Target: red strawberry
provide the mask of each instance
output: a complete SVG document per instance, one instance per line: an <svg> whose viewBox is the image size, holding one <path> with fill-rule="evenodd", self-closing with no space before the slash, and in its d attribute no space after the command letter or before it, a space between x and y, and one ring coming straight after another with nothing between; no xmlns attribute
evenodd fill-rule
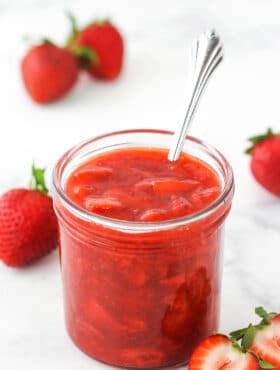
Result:
<svg viewBox="0 0 280 370"><path fill-rule="evenodd" d="M33 176L34 190L30 190L22 188L14 189L7 192L0 197L0 259L9 266L15 267L24 265L46 254L56 247L57 239L57 220L52 205L52 199L47 195L48 191L45 185L44 178L44 170L34 168L34 165L32 169Z"/></svg>
<svg viewBox="0 0 280 370"><path fill-rule="evenodd" d="M246 352L245 353L230 339L226 336L222 335L214 335L207 338L198 345L191 356L188 369L193 370L256 370L260 369L258 360L253 354Z"/></svg>
<svg viewBox="0 0 280 370"><path fill-rule="evenodd" d="M112 80L118 77L121 71L123 63L124 45L123 39L117 28L110 22L106 20L102 21L96 21L81 30L78 29L75 18L71 15L68 15L72 24L72 33L67 42L68 47L72 52L78 56L80 49L84 50L87 49L88 53L83 52L80 59L84 62L87 60L86 67L87 71L93 76L100 79Z"/></svg>
<svg viewBox="0 0 280 370"><path fill-rule="evenodd" d="M259 183L265 188L276 196L280 197L280 136L273 133L271 129L269 129L266 134L253 137L248 140L253 144L252 147L247 150L247 153L252 155L251 162L251 170L254 176Z"/></svg>
<svg viewBox="0 0 280 370"><path fill-rule="evenodd" d="M66 49L58 47L47 41L30 49L23 59L21 65L22 77L26 88L33 100L39 103L47 103L62 97L68 93L78 79L79 67L76 58Z"/></svg>
<svg viewBox="0 0 280 370"><path fill-rule="evenodd" d="M256 353L261 359L277 367L280 367L280 314L276 315L275 313L268 314L261 308L257 308L256 311L263 319L261 323L255 326L255 333L254 338L250 345L250 349Z"/></svg>

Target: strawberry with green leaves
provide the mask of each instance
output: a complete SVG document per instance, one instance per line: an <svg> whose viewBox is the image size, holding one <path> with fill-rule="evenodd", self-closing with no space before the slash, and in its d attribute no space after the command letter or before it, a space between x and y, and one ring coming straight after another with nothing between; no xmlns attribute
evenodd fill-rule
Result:
<svg viewBox="0 0 280 370"><path fill-rule="evenodd" d="M259 370L260 368L258 359L252 354L242 350L236 342L227 336L217 334L209 337L202 341L193 352L189 363L188 370Z"/></svg>
<svg viewBox="0 0 280 370"><path fill-rule="evenodd" d="M245 152L251 155L251 170L255 178L263 187L276 196L280 197L280 134L276 134L269 128L265 134L256 136L249 138L251 145L251 147Z"/></svg>
<svg viewBox="0 0 280 370"><path fill-rule="evenodd" d="M48 194L48 190L45 183L44 176L44 170L33 166L32 169L32 179L30 189L20 188L9 190L0 197L0 259L7 265L13 267L22 266L45 255L55 248L57 244L57 219L53 209L52 200Z"/></svg>
<svg viewBox="0 0 280 370"><path fill-rule="evenodd" d="M245 328L231 332L229 336L218 334L213 335L205 339L197 346L192 355L189 364L188 370L246 370L271 369L280 370L280 316L273 312L267 313L262 307L258 307L255 311L257 315L261 317L261 322L256 325L251 324Z"/></svg>
<svg viewBox="0 0 280 370"><path fill-rule="evenodd" d="M98 20L91 23L87 26L81 29L78 28L76 20L71 13L69 16L72 27L72 31L67 42L67 48L75 54L78 58L82 67L86 69L90 75L99 79L110 80L116 79L120 74L123 66L124 48L124 42L121 34L115 25L108 20ZM83 50L82 55L79 56L80 50Z"/></svg>
<svg viewBox="0 0 280 370"><path fill-rule="evenodd" d="M261 359L267 363L267 367L263 368L280 368L280 314L273 312L269 313L265 311L262 307L258 307L255 311L257 315L261 318L261 322L255 325L250 324L248 327L231 333L232 336L237 340L241 339L243 343L246 340L246 347L255 354Z"/></svg>

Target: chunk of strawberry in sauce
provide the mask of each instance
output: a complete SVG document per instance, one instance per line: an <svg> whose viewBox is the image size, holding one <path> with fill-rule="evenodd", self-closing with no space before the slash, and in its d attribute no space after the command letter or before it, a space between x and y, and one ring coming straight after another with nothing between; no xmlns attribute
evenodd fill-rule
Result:
<svg viewBox="0 0 280 370"><path fill-rule="evenodd" d="M162 362L165 356L164 353L158 350L147 347L141 347L143 348L136 347L134 348L127 348L120 351L120 357L123 364L123 366L130 367L128 366L139 367L152 367L153 365L157 365Z"/></svg>
<svg viewBox="0 0 280 370"><path fill-rule="evenodd" d="M191 190L200 184L198 182L194 180L186 180L166 179L159 179L154 181L153 186L153 191L157 193L164 194L174 194L184 192Z"/></svg>
<svg viewBox="0 0 280 370"><path fill-rule="evenodd" d="M84 201L84 205L87 210L92 212L97 211L104 210L102 211L109 210L118 210L123 208L125 206L118 199L110 197L105 197L99 196L101 197L95 196L88 196Z"/></svg>
<svg viewBox="0 0 280 370"><path fill-rule="evenodd" d="M158 221L166 219L167 213L167 211L162 209L150 209L148 210L143 212L141 216L140 217L140 221L144 221L149 222Z"/></svg>
<svg viewBox="0 0 280 370"><path fill-rule="evenodd" d="M169 178L149 178L151 179L146 179L139 182L135 185L136 188L145 190L146 189L150 189L154 192L158 194L175 194L185 192L190 190L194 188L200 184L195 180L188 180Z"/></svg>
<svg viewBox="0 0 280 370"><path fill-rule="evenodd" d="M121 203L126 205L126 207L130 207L133 208L133 207L137 208L139 201L136 197L128 193L127 189L119 187L112 187L102 194L105 196L109 196L107 197L112 198L118 199Z"/></svg>
<svg viewBox="0 0 280 370"><path fill-rule="evenodd" d="M103 167L91 165L88 167L82 168L75 171L74 173L74 177L75 177L81 181L90 181L95 179L96 178L100 178L112 175L113 171L112 168L107 167Z"/></svg>
<svg viewBox="0 0 280 370"><path fill-rule="evenodd" d="M217 198L219 194L219 188L217 187L213 187L209 188L201 188L198 192L199 197L205 202L211 201Z"/></svg>
<svg viewBox="0 0 280 370"><path fill-rule="evenodd" d="M121 323L117 319L112 316L112 314L101 305L97 302L91 299L86 305L85 310L86 316L90 323L96 327L98 328L102 328L103 330L107 328L110 332L112 330L118 332L126 330L126 326Z"/></svg>
<svg viewBox="0 0 280 370"><path fill-rule="evenodd" d="M199 322L203 320L207 311L208 303L208 297L210 296L211 286L206 274L206 269L203 267L199 268L190 275L186 275L186 280L178 289L174 300L168 309L162 323L162 328L165 334L170 338L174 340L179 340L183 337L185 337L187 332L191 335L192 331L197 330Z"/></svg>
<svg viewBox="0 0 280 370"><path fill-rule="evenodd" d="M190 201L183 197L175 197L171 202L170 209L172 213L177 214L181 214L188 211L193 208L193 207Z"/></svg>
<svg viewBox="0 0 280 370"><path fill-rule="evenodd" d="M93 186L87 185L77 185L73 190L74 195L80 197L85 197L93 193L94 193L95 189Z"/></svg>

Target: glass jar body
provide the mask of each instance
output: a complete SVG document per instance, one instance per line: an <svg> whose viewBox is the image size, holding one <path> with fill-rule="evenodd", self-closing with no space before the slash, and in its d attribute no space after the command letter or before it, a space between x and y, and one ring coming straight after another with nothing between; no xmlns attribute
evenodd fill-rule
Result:
<svg viewBox="0 0 280 370"><path fill-rule="evenodd" d="M61 176L61 190L55 183L54 202L60 225L60 250L64 295L66 323L69 334L78 347L91 356L101 361L117 366L132 368L152 368L168 366L186 362L195 346L203 339L218 328L222 258L222 237L224 221L230 209L233 190L232 186L217 206L196 218L189 217L177 223L169 222L140 224L110 221L101 219L90 219L89 215L81 217L72 206L67 205L60 193L63 189L63 181ZM59 172L57 167L54 181L59 182ZM60 161L56 167L63 166Z"/></svg>

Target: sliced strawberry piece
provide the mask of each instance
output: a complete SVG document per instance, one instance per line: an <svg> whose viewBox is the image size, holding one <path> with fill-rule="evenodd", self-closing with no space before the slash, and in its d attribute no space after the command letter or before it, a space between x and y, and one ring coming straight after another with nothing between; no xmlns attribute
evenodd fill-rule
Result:
<svg viewBox="0 0 280 370"><path fill-rule="evenodd" d="M151 210L144 211L142 215L140 216L140 220L143 221L149 222L158 221L166 219L167 211L162 209L149 209Z"/></svg>
<svg viewBox="0 0 280 370"><path fill-rule="evenodd" d="M98 197L90 196L85 199L84 204L85 208L89 211L93 212L97 211L112 210L118 210L123 208L124 206L118 199L114 198L106 197L101 197L103 196Z"/></svg>
<svg viewBox="0 0 280 370"><path fill-rule="evenodd" d="M223 335L214 335L207 338L198 345L191 356L188 369L191 370L256 370L260 369L258 359L253 354L242 352L238 347L233 345L232 341L227 337Z"/></svg>
<svg viewBox="0 0 280 370"><path fill-rule="evenodd" d="M181 341L187 335L191 335L192 325L197 316L193 316L192 304L193 303L189 301L187 293L188 285L184 282L178 290L176 297L174 301L168 308L164 317L162 321L162 330L167 337L173 340L177 341Z"/></svg>
<svg viewBox="0 0 280 370"><path fill-rule="evenodd" d="M177 197L173 199L171 203L171 212L173 212L174 214L178 214L188 211L186 210L191 210L193 206L192 205L186 198L182 197Z"/></svg>
<svg viewBox="0 0 280 370"><path fill-rule="evenodd" d="M149 321L138 318L126 318L126 323L127 327L126 329L128 333L133 333L142 332L146 330L148 330L148 322Z"/></svg>
<svg viewBox="0 0 280 370"><path fill-rule="evenodd" d="M83 185L79 186L75 186L73 191L74 195L81 197L85 197L94 192L95 188L93 186L87 185Z"/></svg>
<svg viewBox="0 0 280 370"><path fill-rule="evenodd" d="M127 270L123 270L121 273L122 277L123 277L126 279L126 283L137 287L141 287L145 285L149 279L149 276L138 264ZM133 275L133 279L132 277Z"/></svg>
<svg viewBox="0 0 280 370"><path fill-rule="evenodd" d="M124 331L126 328L123 324L118 321L111 313L102 306L95 301L91 299L85 307L85 312L88 319L90 323L98 328L110 328L110 331L118 331L116 332Z"/></svg>
<svg viewBox="0 0 280 370"><path fill-rule="evenodd" d="M108 196L110 198L115 198L127 206L133 208L137 208L141 202L141 201L129 193L128 189L126 188L117 187L115 188L113 187L103 193L104 196Z"/></svg>
<svg viewBox="0 0 280 370"><path fill-rule="evenodd" d="M183 273L179 279L184 279L185 281L181 283L177 291L174 301L167 310L162 322L162 329L168 337L174 340L180 340L188 334L193 336L192 331L194 330L197 332L201 322L203 321L207 312L207 303L211 290L211 286L205 268L201 267L192 273L184 276Z"/></svg>
<svg viewBox="0 0 280 370"><path fill-rule="evenodd" d="M127 348L120 351L120 357L122 361L122 365L126 367L132 367L143 368L148 367L157 366L163 362L165 355L164 353L156 349L151 348L147 347L140 348L136 347L134 348Z"/></svg>
<svg viewBox="0 0 280 370"><path fill-rule="evenodd" d="M161 194L173 194L186 192L193 189L194 188L199 185L199 182L195 180L183 180L171 178L149 178L151 179L146 179L139 182L135 185L136 188L146 190L150 188L152 190L156 193Z"/></svg>
<svg viewBox="0 0 280 370"><path fill-rule="evenodd" d="M153 183L154 183L154 179L152 178L147 178L138 182L134 185L137 190L147 190L152 189Z"/></svg>
<svg viewBox="0 0 280 370"><path fill-rule="evenodd" d="M139 177L139 181L141 179L146 179L152 176L152 172L147 170L147 169L144 170L136 167L132 167L130 170L132 175Z"/></svg>
<svg viewBox="0 0 280 370"><path fill-rule="evenodd" d="M254 339L249 348L256 353L261 359L275 366L280 366L280 313L270 320L270 324L266 325L261 329L256 332Z"/></svg>
<svg viewBox="0 0 280 370"><path fill-rule="evenodd" d="M153 184L153 188L154 192L164 194L170 194L186 192L196 187L200 183L195 180L185 180L165 179L157 179L159 180L155 180Z"/></svg>
<svg viewBox="0 0 280 370"><path fill-rule="evenodd" d="M112 169L108 167L95 166L91 166L87 168L82 168L74 173L74 177L79 178L79 180L84 181L91 181L95 179L96 177L100 178L101 177L105 177L110 175L114 172L113 171Z"/></svg>
<svg viewBox="0 0 280 370"><path fill-rule="evenodd" d="M193 205L193 209L196 210L201 209L203 208L205 203L203 201L201 195L201 187L199 186L190 193L192 194L188 194L188 198L189 202Z"/></svg>
<svg viewBox="0 0 280 370"><path fill-rule="evenodd" d="M205 201L209 200L210 202L212 198L213 199L216 199L218 196L220 192L220 191L219 187L211 187L207 188L201 188L198 193L199 197Z"/></svg>

